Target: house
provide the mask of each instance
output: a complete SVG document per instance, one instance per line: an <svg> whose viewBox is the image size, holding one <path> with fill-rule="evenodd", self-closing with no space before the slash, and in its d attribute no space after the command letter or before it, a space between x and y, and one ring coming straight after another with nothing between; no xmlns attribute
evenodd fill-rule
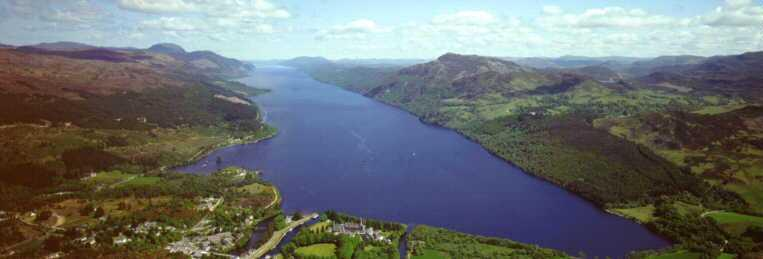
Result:
<svg viewBox="0 0 763 259"><path fill-rule="evenodd" d="M219 198L210 197L206 198L202 198L197 207L197 210L203 210L214 211L214 210L219 204L222 200L222 198Z"/></svg>
<svg viewBox="0 0 763 259"><path fill-rule="evenodd" d="M133 232L139 234L146 234L153 229L155 229L159 227L157 222L149 221L141 224L134 228L133 227Z"/></svg>
<svg viewBox="0 0 763 259"><path fill-rule="evenodd" d="M122 245L131 242L131 239L121 234L118 236L113 238L113 244L116 245Z"/></svg>
<svg viewBox="0 0 763 259"><path fill-rule="evenodd" d="M92 246L96 244L95 236L94 235L92 236L85 236L77 239L77 240L80 244Z"/></svg>
<svg viewBox="0 0 763 259"><path fill-rule="evenodd" d="M341 224L336 224L332 225L331 230L335 235L349 235L353 236L357 235L367 240L374 240L379 241L392 242L384 236L383 236L381 231L375 230L371 227L367 227L361 223L343 223Z"/></svg>

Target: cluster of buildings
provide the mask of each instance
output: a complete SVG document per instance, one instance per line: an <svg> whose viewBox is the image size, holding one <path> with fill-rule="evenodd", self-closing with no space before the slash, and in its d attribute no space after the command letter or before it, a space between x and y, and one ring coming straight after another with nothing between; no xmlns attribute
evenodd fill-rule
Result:
<svg viewBox="0 0 763 259"><path fill-rule="evenodd" d="M367 227L361 223L336 223L332 225L330 232L336 235L344 235L359 236L365 240L378 241L390 243L391 241L383 235L380 230L375 230L371 227Z"/></svg>
<svg viewBox="0 0 763 259"><path fill-rule="evenodd" d="M177 252L185 254L195 258L199 258L204 256L209 255L213 252L212 249L224 249L235 245L235 239L231 232L226 232L213 235L192 237L184 237L182 240L171 243L166 247L167 250L173 253Z"/></svg>
<svg viewBox="0 0 763 259"><path fill-rule="evenodd" d="M112 241L114 245L119 246L126 244L132 241L132 239L120 233L121 234L112 238Z"/></svg>
<svg viewBox="0 0 763 259"><path fill-rule="evenodd" d="M93 246L97 243L94 234L90 235L88 235L78 238L76 241L82 245L89 246Z"/></svg>
<svg viewBox="0 0 763 259"><path fill-rule="evenodd" d="M204 211L204 210L211 211L209 212L214 211L217 206L222 203L222 198L208 197L206 198L202 198L197 206L197 210Z"/></svg>
<svg viewBox="0 0 763 259"><path fill-rule="evenodd" d="M169 232L176 231L176 228L172 226L165 226L153 221L148 221L136 226L132 230L133 232L137 234L141 234L145 235L150 233L150 232L154 231L156 236L160 236L163 233Z"/></svg>

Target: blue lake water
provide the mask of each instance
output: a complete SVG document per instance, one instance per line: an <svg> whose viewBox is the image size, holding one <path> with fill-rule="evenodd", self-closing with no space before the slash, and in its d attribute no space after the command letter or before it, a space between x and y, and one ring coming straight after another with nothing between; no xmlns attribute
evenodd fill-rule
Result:
<svg viewBox="0 0 763 259"><path fill-rule="evenodd" d="M604 212L588 202L556 186L529 175L489 153L477 144L450 130L425 124L406 112L334 86L323 84L291 68L265 66L241 82L274 91L254 99L263 110L268 123L278 128L279 134L274 138L257 143L220 149L197 163L180 169L186 172L209 172L214 170L216 156L223 159L222 167L233 166L262 170L265 179L276 185L283 195L283 207L286 212L335 210L361 216L413 224L426 224L479 235L500 237L557 249L576 255L582 251L588 255L624 257L629 251L667 247L670 243L636 223Z"/></svg>

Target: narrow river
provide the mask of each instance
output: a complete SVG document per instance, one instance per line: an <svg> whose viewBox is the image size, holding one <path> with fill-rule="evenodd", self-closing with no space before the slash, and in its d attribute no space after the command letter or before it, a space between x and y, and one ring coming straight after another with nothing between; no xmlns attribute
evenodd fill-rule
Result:
<svg viewBox="0 0 763 259"><path fill-rule="evenodd" d="M669 243L638 224L604 212L588 202L558 187L528 175L451 130L427 125L406 112L333 86L320 83L293 69L281 67L265 67L241 81L257 87L273 89L271 93L256 97L255 101L264 109L266 121L280 130L276 137L254 144L236 146L218 150L196 164L180 169L187 172L208 172L215 166L201 167L205 164L214 165L218 156L222 158L222 167L233 166L262 170L265 179L275 184L283 194L283 207L286 212L335 210L361 216L413 224L424 224L442 227L473 234L500 237L562 250L572 255L583 252L589 256L623 258L629 251L667 247Z"/></svg>

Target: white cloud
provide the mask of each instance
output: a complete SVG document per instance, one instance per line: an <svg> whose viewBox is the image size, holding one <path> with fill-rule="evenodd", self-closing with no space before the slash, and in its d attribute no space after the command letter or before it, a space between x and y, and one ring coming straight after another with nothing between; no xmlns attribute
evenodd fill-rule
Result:
<svg viewBox="0 0 763 259"><path fill-rule="evenodd" d="M262 19L267 18L288 18L292 16L288 11L266 0L119 0L118 5L120 8L131 11L146 13L173 14L193 13L216 17L258 18Z"/></svg>
<svg viewBox="0 0 763 259"><path fill-rule="evenodd" d="M435 24L460 25L485 25L494 23L498 21L496 17L490 13L485 11L463 11L452 14L439 15L433 18L432 23Z"/></svg>
<svg viewBox="0 0 763 259"><path fill-rule="evenodd" d="M268 33L266 34L274 33L275 31L274 27L272 25L268 24L259 24L261 25L257 25L254 27L255 31L259 32L260 33Z"/></svg>
<svg viewBox="0 0 763 259"><path fill-rule="evenodd" d="M560 14L564 11L561 8L561 7L553 5L542 6L543 13L553 15Z"/></svg>
<svg viewBox="0 0 763 259"><path fill-rule="evenodd" d="M326 30L322 30L318 32L317 39L359 39L366 38L370 34L388 32L392 29L380 26L374 21L367 19L359 19L349 22L346 24L334 26Z"/></svg>
<svg viewBox="0 0 763 259"><path fill-rule="evenodd" d="M664 26L680 24L678 19L666 16L650 14L643 10L639 9L627 9L620 7L606 7L602 8L589 9L579 14L564 13L561 9L557 8L544 9L544 14L540 16L537 20L540 25L549 28L634 28L645 27Z"/></svg>
<svg viewBox="0 0 763 259"><path fill-rule="evenodd" d="M76 25L85 28L93 27L107 23L107 19L112 16L110 13L99 6L93 4L89 1L82 0L70 6L58 10L54 10L49 13L40 15L40 18L46 21L63 24Z"/></svg>
<svg viewBox="0 0 763 259"><path fill-rule="evenodd" d="M126 9L126 10L150 13L175 13L190 12L198 10L198 6L192 3L189 3L184 0L119 0L118 4L120 8Z"/></svg>
<svg viewBox="0 0 763 259"><path fill-rule="evenodd" d="M374 21L366 19L360 19L352 21L345 25L334 27L331 31L335 33L371 33L383 31L380 26L377 25Z"/></svg>
<svg viewBox="0 0 763 259"><path fill-rule="evenodd" d="M757 4L750 0L727 0L724 7L718 7L712 12L699 18L703 23L710 26L728 26L735 27L756 26L760 27L763 26L763 6Z"/></svg>
<svg viewBox="0 0 763 259"><path fill-rule="evenodd" d="M175 41L191 49L213 49L224 53L276 55L333 53L337 55L408 57L436 56L446 52L458 52L502 56L615 55L654 56L668 54L689 54L710 55L738 53L763 49L763 6L759 0L727 0L692 17L686 17L644 9L602 6L585 10L578 10L572 6L538 5L533 16L510 17L498 9L467 9L444 13L422 13L414 20L386 20L356 19L317 28L313 25L337 19L339 14L322 10L288 9L278 0L0 0L0 27L10 41L30 43L43 40L90 40L92 44L125 45L124 39L135 45L149 45L158 41ZM304 41L311 37L324 42ZM328 0L326 9L336 4Z"/></svg>
<svg viewBox="0 0 763 259"><path fill-rule="evenodd" d="M120 8L134 12L147 13L138 24L137 29L145 33L151 32L165 35L175 38L192 39L198 37L215 41L224 41L234 38L240 38L244 35L257 35L272 34L279 31L270 21L274 19L282 19L291 17L290 13L284 9L266 0L133 0L119 0L118 4Z"/></svg>
<svg viewBox="0 0 763 259"><path fill-rule="evenodd" d="M186 31L207 30L206 25L202 23L198 22L194 19L183 18L177 17L162 17L158 19L143 21L141 24L140 28L145 29L149 29L169 31Z"/></svg>
<svg viewBox="0 0 763 259"><path fill-rule="evenodd" d="M33 24L31 20L39 21L43 24L35 24L31 26L37 28L54 27L59 30L64 29L80 29L97 27L105 24L112 14L93 1L86 0L7 0L4 2L0 2L0 12L6 19L11 18L18 18L27 20L29 24Z"/></svg>

